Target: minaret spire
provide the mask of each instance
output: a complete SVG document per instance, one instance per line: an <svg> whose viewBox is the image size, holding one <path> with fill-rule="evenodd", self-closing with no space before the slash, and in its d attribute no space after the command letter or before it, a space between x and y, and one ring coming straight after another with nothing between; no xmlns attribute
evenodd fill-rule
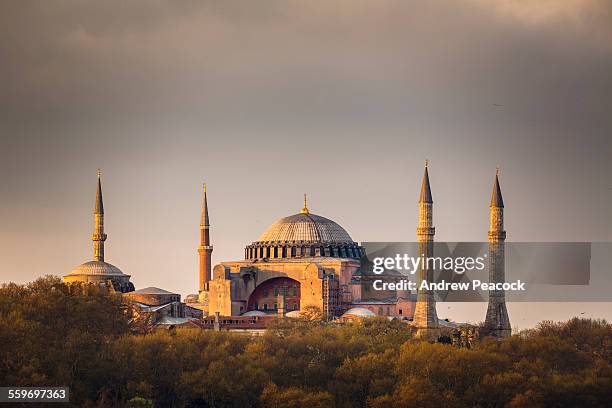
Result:
<svg viewBox="0 0 612 408"><path fill-rule="evenodd" d="M206 183L203 183L203 196L202 207L201 222L200 226L206 226L206 227L210 226L209 221L208 209L207 200L207 190Z"/></svg>
<svg viewBox="0 0 612 408"><path fill-rule="evenodd" d="M488 252L489 282L494 283L501 283L505 282L505 246L506 232L504 229L504 207L499 180L499 166L496 171L491 197L489 218L490 222L490 226L488 234L488 239L489 243ZM485 328L494 336L498 338L508 337L511 333L511 329L505 301L505 292L502 290L490 290L488 306L485 322Z"/></svg>
<svg viewBox="0 0 612 408"><path fill-rule="evenodd" d="M433 203L429 179L428 168L429 164L427 159L425 162L424 176L423 177L419 203Z"/></svg>
<svg viewBox="0 0 612 408"><path fill-rule="evenodd" d="M205 182L203 185L203 192L201 216L200 229L200 245L198 246L199 262L199 288L200 292L208 290L208 283L211 279L212 275L211 255L214 248L210 244L210 237L209 232L210 226L207 199L207 188Z"/></svg>
<svg viewBox="0 0 612 408"><path fill-rule="evenodd" d="M493 188L492 192L491 197L490 207L493 207L504 208L504 205L501 190L499 183L499 166L497 166L496 171Z"/></svg>
<svg viewBox="0 0 612 408"><path fill-rule="evenodd" d="M107 238L107 236L104 232L104 211L102 191L101 180L101 172L98 168L97 175L97 185L96 198L94 212L94 228L92 236L92 240L94 244L94 261L104 261L104 242Z"/></svg>
<svg viewBox="0 0 612 408"><path fill-rule="evenodd" d="M425 259L433 256L433 244L435 232L433 225L433 203L429 180L428 167L429 163L426 161L419 202L419 219L417 231L417 236L419 244L419 255ZM418 289L417 301L413 318L413 325L417 330L417 336L436 341L439 334L439 326L434 295L434 292L426 289ZM421 262L418 274L419 278L417 285L420 286L424 280L431 284L434 278L434 270L428 268L427 262Z"/></svg>

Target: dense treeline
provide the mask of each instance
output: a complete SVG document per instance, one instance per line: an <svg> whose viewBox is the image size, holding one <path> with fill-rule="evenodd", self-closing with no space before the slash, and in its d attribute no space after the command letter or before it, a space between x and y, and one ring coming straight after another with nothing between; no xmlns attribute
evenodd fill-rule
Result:
<svg viewBox="0 0 612 408"><path fill-rule="evenodd" d="M612 326L603 320L574 319L564 323L542 322L537 328L503 341L482 340L471 349L458 349L446 344L432 344L412 339L404 324L383 319L371 319L345 326L325 325L315 321L285 321L260 337L189 329L141 334L141 329L130 323L130 309L118 295L109 295L93 287L66 286L58 278L46 277L27 285L4 284L0 290L0 386L70 386L72 403L77 406L293 407L543 407L608 406L612 392Z"/></svg>

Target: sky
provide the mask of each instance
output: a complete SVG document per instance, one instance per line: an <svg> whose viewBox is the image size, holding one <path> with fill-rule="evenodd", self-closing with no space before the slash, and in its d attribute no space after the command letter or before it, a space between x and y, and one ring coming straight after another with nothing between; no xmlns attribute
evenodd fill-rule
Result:
<svg viewBox="0 0 612 408"><path fill-rule="evenodd" d="M356 241L412 241L416 239L417 203L424 159L429 159L437 241L485 241L488 227L488 202L496 165L500 166L509 241L612 241L612 3L603 0L397 1L112 1L96 2L60 0L0 2L0 228L0 281L28 282L44 274L62 275L92 257L91 231L97 167L102 169L107 231L106 259L130 275L137 288L155 286L185 294L197 292L197 244L202 182L207 182L214 263L242 259L243 249L278 218L298 212L306 191L311 211L339 222ZM541 319L563 319L583 311L587 316L612 318L610 304L570 304L552 304L508 306L512 323L526 328ZM457 305L441 314L457 320L477 320L487 305Z"/></svg>

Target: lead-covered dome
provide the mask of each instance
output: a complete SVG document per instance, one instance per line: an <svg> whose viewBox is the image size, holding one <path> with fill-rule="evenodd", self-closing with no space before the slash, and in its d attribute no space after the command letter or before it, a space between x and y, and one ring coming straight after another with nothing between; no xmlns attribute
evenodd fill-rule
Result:
<svg viewBox="0 0 612 408"><path fill-rule="evenodd" d="M282 218L270 226L259 238L256 242L284 242L299 241L310 242L333 243L352 243L353 241L347 231L334 221L318 215L307 213L301 213Z"/></svg>
<svg viewBox="0 0 612 408"><path fill-rule="evenodd" d="M354 317L358 318L375 317L376 315L375 313L370 310L366 308L360 307L354 307L345 312L342 316L344 318L349 318Z"/></svg>
<svg viewBox="0 0 612 408"><path fill-rule="evenodd" d="M92 283L104 285L111 281L114 290L120 292L129 292L134 290L134 285L129 281L130 275L125 274L117 267L109 263L99 260L92 260L79 265L66 275L63 278L66 283L82 282L85 283Z"/></svg>
<svg viewBox="0 0 612 408"><path fill-rule="evenodd" d="M352 239L346 230L330 219L310 213L304 200L304 206L300 213L279 219L273 224L254 242L245 248L245 259L250 260L282 259L291 258L324 257L346 258L359 259L362 253L362 249Z"/></svg>
<svg viewBox="0 0 612 408"><path fill-rule="evenodd" d="M75 268L66 276L75 275L97 275L120 276L127 276L120 269L113 265L109 263L102 261L97 261L93 260L79 265Z"/></svg>

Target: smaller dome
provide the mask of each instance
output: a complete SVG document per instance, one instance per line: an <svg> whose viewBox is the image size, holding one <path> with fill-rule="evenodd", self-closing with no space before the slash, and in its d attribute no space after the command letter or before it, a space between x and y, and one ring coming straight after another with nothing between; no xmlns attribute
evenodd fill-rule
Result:
<svg viewBox="0 0 612 408"><path fill-rule="evenodd" d="M355 307L350 309L341 316L344 317L376 317L375 313L368 309L361 307Z"/></svg>
<svg viewBox="0 0 612 408"><path fill-rule="evenodd" d="M127 276L120 269L113 265L109 263L102 261L90 261L82 264L73 269L67 276L74 275L93 275L116 276Z"/></svg>
<svg viewBox="0 0 612 408"><path fill-rule="evenodd" d="M179 295L176 293L171 292L155 287L148 287L146 288L140 289L133 292L134 294L155 295Z"/></svg>
<svg viewBox="0 0 612 408"><path fill-rule="evenodd" d="M251 310L253 311L249 311L243 314L242 316L252 317L253 316L266 316L267 314L261 311L257 310Z"/></svg>
<svg viewBox="0 0 612 408"><path fill-rule="evenodd" d="M294 310L289 312L284 316L291 318L298 318L302 315L301 314L299 310Z"/></svg>

